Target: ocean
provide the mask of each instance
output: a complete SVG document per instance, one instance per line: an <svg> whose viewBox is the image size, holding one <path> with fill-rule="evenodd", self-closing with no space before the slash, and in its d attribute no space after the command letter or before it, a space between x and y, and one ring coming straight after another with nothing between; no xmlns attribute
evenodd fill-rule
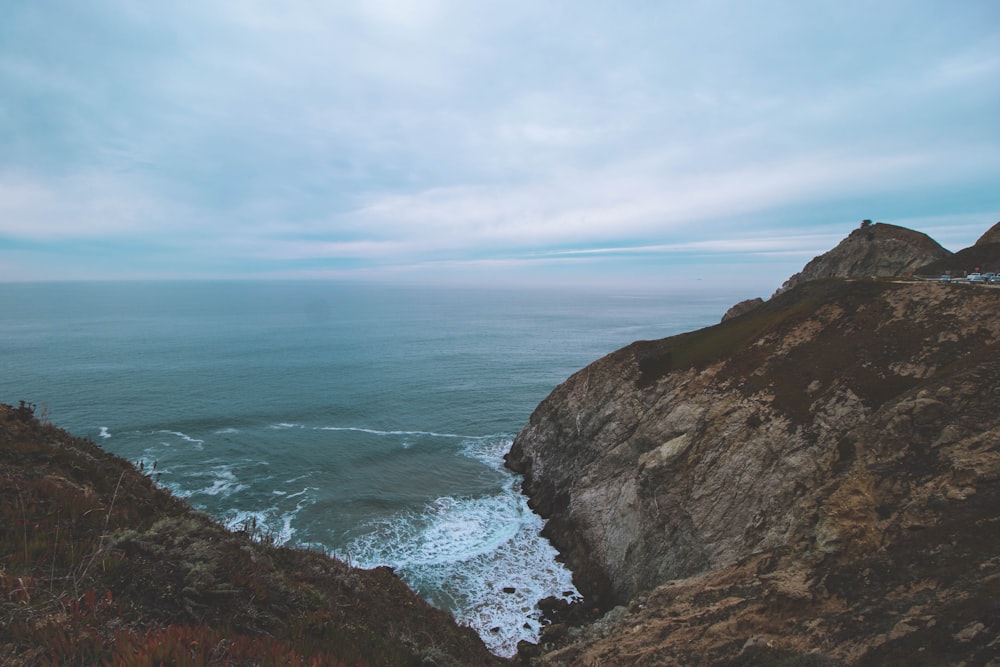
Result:
<svg viewBox="0 0 1000 667"><path fill-rule="evenodd" d="M326 551L362 568L388 564L423 597L475 629L497 655L512 655L519 639L536 640L541 629L536 601L551 595L573 598L579 594L553 548L538 534L543 525L520 493L520 479L503 468L502 458L538 403L562 380L592 361L635 340L660 338L715 323L736 299L732 293L561 289L411 288L325 282L126 282L0 284L0 402L31 401L54 423L144 467L168 490L233 528L252 526L283 544Z"/></svg>

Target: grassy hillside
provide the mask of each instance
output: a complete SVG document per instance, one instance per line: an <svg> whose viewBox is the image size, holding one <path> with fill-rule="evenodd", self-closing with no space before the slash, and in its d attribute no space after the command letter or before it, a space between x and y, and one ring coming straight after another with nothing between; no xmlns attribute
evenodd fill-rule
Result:
<svg viewBox="0 0 1000 667"><path fill-rule="evenodd" d="M253 526L232 533L161 489L129 463L34 417L34 407L23 403L18 408L0 404L0 665L40 664L175 665L482 665L498 663L471 629L457 627L452 618L416 597L387 567L363 572L320 553L278 547Z"/></svg>

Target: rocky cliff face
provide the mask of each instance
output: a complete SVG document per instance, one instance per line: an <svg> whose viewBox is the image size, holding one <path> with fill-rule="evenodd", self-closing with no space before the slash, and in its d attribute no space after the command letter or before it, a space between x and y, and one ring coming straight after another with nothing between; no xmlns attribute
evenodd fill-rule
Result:
<svg viewBox="0 0 1000 667"><path fill-rule="evenodd" d="M874 277L899 277L911 275L917 268L948 257L951 253L925 234L894 225L866 221L830 251L813 259L797 274L788 279L779 291L787 290L803 282L824 278Z"/></svg>
<svg viewBox="0 0 1000 667"><path fill-rule="evenodd" d="M782 657L816 654L816 664L885 664L918 656L927 664L956 664L955 655L979 665L1000 654L1000 604L1000 555L1000 291L984 287L864 280L821 280L801 283L751 311L707 329L662 340L635 343L577 372L540 404L508 454L508 464L525 475L524 488L538 512L549 519L546 530L578 576L578 584L603 611L622 604L601 621L562 637L557 625L534 660L547 664L772 664Z"/></svg>

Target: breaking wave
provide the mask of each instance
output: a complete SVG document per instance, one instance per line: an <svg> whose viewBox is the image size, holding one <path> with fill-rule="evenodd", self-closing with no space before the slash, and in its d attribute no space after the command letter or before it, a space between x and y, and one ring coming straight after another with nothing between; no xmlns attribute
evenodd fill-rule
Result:
<svg viewBox="0 0 1000 667"><path fill-rule="evenodd" d="M469 498L441 497L417 511L402 512L370 524L367 532L356 538L338 553L360 567L389 566L432 604L452 611L458 621L475 629L494 653L507 657L515 655L519 640L537 641L541 630L541 614L536 602L553 594L570 600L579 598L570 571L555 560L556 551L540 534L544 522L530 510L524 497L517 491L517 479L509 473L499 493ZM502 472L502 453L508 450L511 440L492 437L467 440L462 453Z"/></svg>

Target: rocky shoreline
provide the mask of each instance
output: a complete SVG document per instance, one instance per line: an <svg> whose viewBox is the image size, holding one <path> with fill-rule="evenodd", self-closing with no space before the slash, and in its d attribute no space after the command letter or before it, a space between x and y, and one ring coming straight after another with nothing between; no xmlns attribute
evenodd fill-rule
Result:
<svg viewBox="0 0 1000 667"><path fill-rule="evenodd" d="M525 477L523 487L534 509L548 519L546 533L573 571L590 607L559 613L538 647L523 647L522 660L534 664L791 664L988 664L1000 651L1000 581L1000 292L969 287L893 280L950 255L922 234L887 225L864 225L835 249L814 261L773 297L704 330L657 341L639 341L575 373L540 404L512 446L506 463ZM891 253L879 255L878 244L891 246Z"/></svg>

